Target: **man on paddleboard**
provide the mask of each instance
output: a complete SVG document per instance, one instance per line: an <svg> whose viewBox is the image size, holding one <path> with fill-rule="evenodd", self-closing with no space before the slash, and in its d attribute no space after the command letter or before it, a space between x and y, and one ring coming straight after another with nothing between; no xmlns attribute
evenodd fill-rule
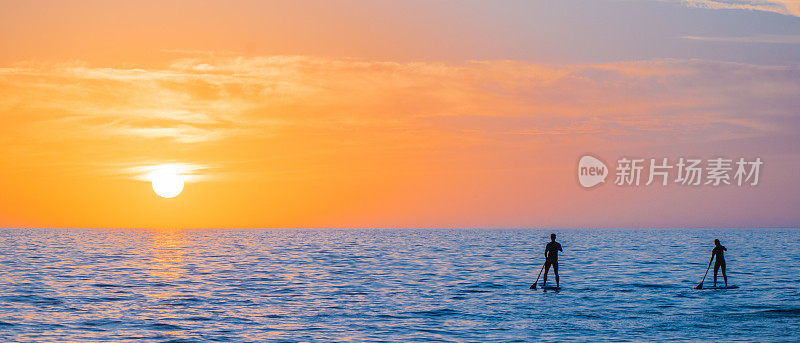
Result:
<svg viewBox="0 0 800 343"><path fill-rule="evenodd" d="M556 236L553 232L550 237L551 237L551 241L546 245L545 254L546 259L544 267L544 272L543 287L546 285L548 272L551 265L552 265L557 285L559 288L558 259L558 252L563 251L561 245L555 241ZM724 272L724 266L723 268L723 274Z"/></svg>
<svg viewBox="0 0 800 343"><path fill-rule="evenodd" d="M724 253L727 249L721 245L719 240L715 238L715 246L712 251L711 259L713 260L716 255L716 261L714 267L714 287L716 287L718 271L721 267L724 280L726 288L727 286L726 263L725 264Z"/></svg>

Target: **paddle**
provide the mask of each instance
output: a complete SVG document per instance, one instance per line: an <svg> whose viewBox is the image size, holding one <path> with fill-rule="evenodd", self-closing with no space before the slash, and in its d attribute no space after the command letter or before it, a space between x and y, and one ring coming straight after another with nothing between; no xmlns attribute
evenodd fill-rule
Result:
<svg viewBox="0 0 800 343"><path fill-rule="evenodd" d="M540 277L544 267L545 266L546 262L543 264L541 268L538 277L537 275L536 281L528 288L531 289L537 289L537 285L539 278Z"/></svg>
<svg viewBox="0 0 800 343"><path fill-rule="evenodd" d="M707 275L710 268L711 263L713 260L714 256L712 256L711 260L710 260L706 271L702 280L701 281L694 289L702 289L704 281Z"/></svg>

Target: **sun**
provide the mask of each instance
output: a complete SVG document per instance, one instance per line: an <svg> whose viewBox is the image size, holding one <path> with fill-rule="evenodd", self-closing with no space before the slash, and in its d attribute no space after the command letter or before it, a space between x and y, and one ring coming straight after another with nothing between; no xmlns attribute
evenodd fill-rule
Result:
<svg viewBox="0 0 800 343"><path fill-rule="evenodd" d="M159 166L154 169L148 174L148 178L152 183L152 187L155 193L160 196L166 198L173 198L180 194L184 187L185 175L182 174L180 169L169 165L165 165L163 166Z"/></svg>

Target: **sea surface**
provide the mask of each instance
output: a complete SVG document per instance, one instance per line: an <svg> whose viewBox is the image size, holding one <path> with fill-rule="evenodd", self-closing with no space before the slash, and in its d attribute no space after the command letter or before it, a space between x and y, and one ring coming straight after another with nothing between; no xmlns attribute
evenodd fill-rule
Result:
<svg viewBox="0 0 800 343"><path fill-rule="evenodd" d="M445 229L261 230L155 230L1 229L0 234L0 342L326 342L392 341L396 342L665 341L743 341L798 342L800 334L800 229L707 229L611 230L577 229L555 230L564 249L560 256L561 292L528 289L543 264L543 251L552 230ZM742 287L730 290L695 290L708 264L715 237L729 249L726 253L729 284ZM711 271L704 285L714 284Z"/></svg>

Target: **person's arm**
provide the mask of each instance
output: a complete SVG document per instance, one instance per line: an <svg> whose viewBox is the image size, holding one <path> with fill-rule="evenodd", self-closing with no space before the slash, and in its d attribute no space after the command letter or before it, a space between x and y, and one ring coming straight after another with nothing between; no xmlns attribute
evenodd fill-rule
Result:
<svg viewBox="0 0 800 343"><path fill-rule="evenodd" d="M549 251L546 246L544 254L547 260L548 257L548 253Z"/></svg>
<svg viewBox="0 0 800 343"><path fill-rule="evenodd" d="M559 243L558 247L559 251L563 252L562 247Z"/></svg>
<svg viewBox="0 0 800 343"><path fill-rule="evenodd" d="M711 264L714 259L714 258L716 254L716 249L711 251L713 252L712 253L711 258L709 262L709 266Z"/></svg>
<svg viewBox="0 0 800 343"><path fill-rule="evenodd" d="M727 251L727 248L723 246L722 249L725 251Z"/></svg>

